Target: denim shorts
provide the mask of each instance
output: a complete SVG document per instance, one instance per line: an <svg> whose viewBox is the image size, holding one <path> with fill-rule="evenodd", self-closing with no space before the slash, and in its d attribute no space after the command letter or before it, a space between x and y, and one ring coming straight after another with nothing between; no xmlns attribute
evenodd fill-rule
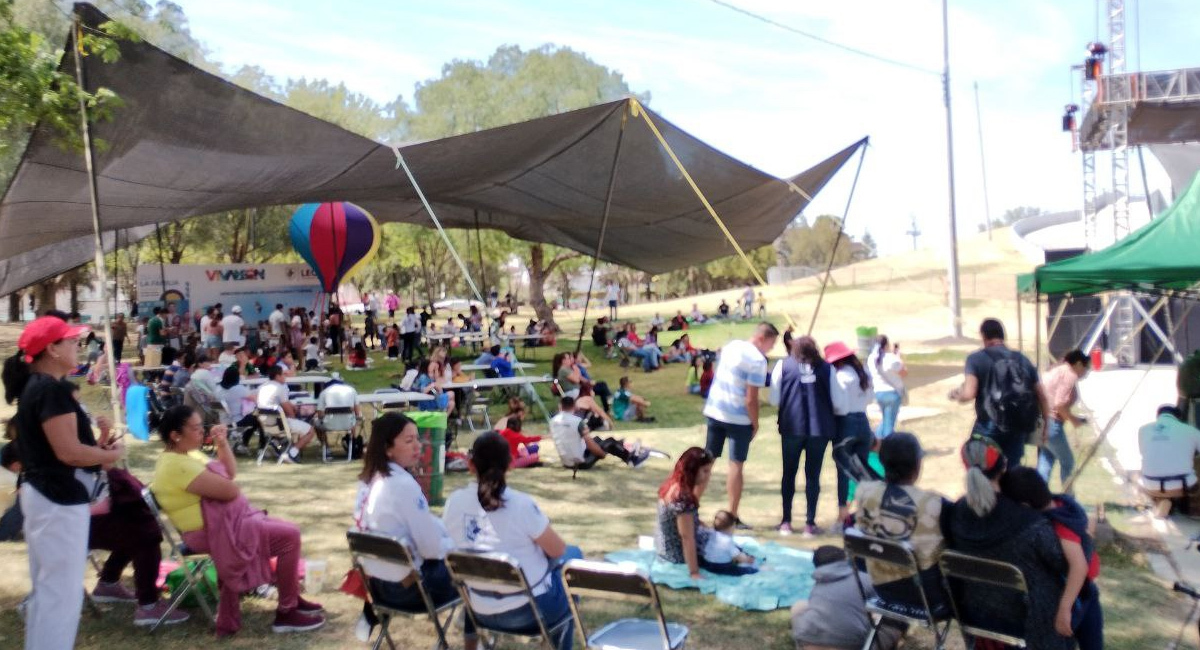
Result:
<svg viewBox="0 0 1200 650"><path fill-rule="evenodd" d="M708 418L706 449L716 458L721 458L727 438L730 444L730 460L741 463L746 462L753 433L752 425L731 424Z"/></svg>

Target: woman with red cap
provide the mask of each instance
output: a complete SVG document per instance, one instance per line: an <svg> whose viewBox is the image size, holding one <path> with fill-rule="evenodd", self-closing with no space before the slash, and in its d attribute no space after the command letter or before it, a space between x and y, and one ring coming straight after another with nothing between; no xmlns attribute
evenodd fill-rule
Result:
<svg viewBox="0 0 1200 650"><path fill-rule="evenodd" d="M15 418L18 452L24 472L20 495L31 580L36 587L30 597L26 618L25 649L66 650L74 646L83 597L81 583L84 577L91 512L88 504L100 493L102 470L121 459L124 445L110 438L110 423L105 417L96 417L102 435L96 440L89 421L64 378L77 366L78 338L89 330L84 326L73 326L54 316L43 316L28 324L18 340L18 353L4 362L3 374L6 402L19 402Z"/></svg>
<svg viewBox="0 0 1200 650"><path fill-rule="evenodd" d="M875 400L871 377L853 351L844 342L838 341L824 347L825 359L834 369L832 400L836 430L833 457L838 467L839 523L845 522L849 513L845 504L849 480L880 479L868 466L868 457L874 441L874 434L870 426L866 413L867 406ZM835 528L834 533L842 532Z"/></svg>

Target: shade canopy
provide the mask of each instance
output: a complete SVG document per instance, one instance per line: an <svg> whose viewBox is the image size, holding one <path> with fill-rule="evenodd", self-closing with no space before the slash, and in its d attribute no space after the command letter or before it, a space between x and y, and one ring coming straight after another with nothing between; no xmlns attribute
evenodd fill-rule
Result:
<svg viewBox="0 0 1200 650"><path fill-rule="evenodd" d="M1034 272L1019 277L1018 286L1023 292L1035 291L1044 294L1089 294L1125 289L1148 291L1187 290L1200 280L1200 174L1196 174L1186 189L1175 202L1157 218L1112 246L1102 250L1038 267Z"/></svg>
<svg viewBox="0 0 1200 650"><path fill-rule="evenodd" d="M112 119L95 125L92 133L106 145L96 153L101 226L106 247L148 236L156 225L248 207L338 201L356 202L382 222L431 223L413 188L397 167L394 149L285 106L190 65L146 42L121 42L121 59L109 65L92 56L84 59L88 88L110 87L125 102ZM464 135L398 147L445 227L497 229L522 240L555 244L590 254L595 248L615 154L619 159L602 259L653 273L700 264L735 252L646 124L631 113L632 100L621 100L576 111ZM87 176L81 153L64 150L48 127L38 126L0 206L0 294L9 293L89 261L93 255ZM772 242L865 141L865 137L786 182L731 158L654 114L648 113L739 243L747 250ZM96 26L108 19L92 6L80 5L84 23ZM62 69L74 74L73 57L63 57Z"/></svg>

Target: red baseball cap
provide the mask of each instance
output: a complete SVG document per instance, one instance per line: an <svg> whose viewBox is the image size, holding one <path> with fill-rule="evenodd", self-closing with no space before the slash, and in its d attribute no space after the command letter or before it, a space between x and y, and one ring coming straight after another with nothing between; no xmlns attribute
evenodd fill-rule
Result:
<svg viewBox="0 0 1200 650"><path fill-rule="evenodd" d="M844 342L836 341L824 347L824 356L827 363L832 363L851 356L855 354Z"/></svg>
<svg viewBox="0 0 1200 650"><path fill-rule="evenodd" d="M55 316L42 316L29 323L22 332L18 341L18 347L24 354L26 362L30 362L49 345L61 340L78 337L90 331L89 326L77 325L72 325Z"/></svg>

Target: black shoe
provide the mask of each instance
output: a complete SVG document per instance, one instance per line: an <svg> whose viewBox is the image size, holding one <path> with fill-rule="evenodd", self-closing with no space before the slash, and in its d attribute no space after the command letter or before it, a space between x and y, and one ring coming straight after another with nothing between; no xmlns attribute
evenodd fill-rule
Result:
<svg viewBox="0 0 1200 650"><path fill-rule="evenodd" d="M735 528L739 530L753 530L753 527L751 525L747 524L739 518L735 516Z"/></svg>

